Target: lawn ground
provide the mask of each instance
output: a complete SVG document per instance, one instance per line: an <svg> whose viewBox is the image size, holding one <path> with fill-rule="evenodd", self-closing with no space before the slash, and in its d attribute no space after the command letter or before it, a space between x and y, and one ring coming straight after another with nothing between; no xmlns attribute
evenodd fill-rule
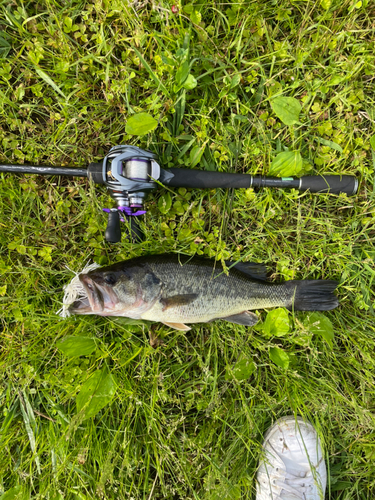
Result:
<svg viewBox="0 0 375 500"><path fill-rule="evenodd" d="M375 497L375 395L374 262L375 212L374 201L375 131L374 76L375 4L373 0L269 1L184 3L141 1L2 1L0 23L0 162L82 166L101 159L115 144L133 144L157 152L162 165L267 175L273 172L282 153L295 152L295 162L288 160L279 174L350 174L360 179L357 196L301 193L295 190L157 190L150 195L143 223L145 242L110 245L104 241L105 217L100 208L113 206L104 187L91 187L86 180L0 174L0 499L86 500L91 499L192 499L197 500L254 499L257 466L264 433L274 420L286 414L302 415L313 423L321 436L328 468L327 499L370 499ZM55 313L61 306L63 286L89 262L109 263L135 256L163 252L195 253L219 260L250 260L267 263L272 279L337 279L340 307L321 315L259 311L260 323L253 329L220 321L195 327L185 334L157 324L152 334L161 344L153 349L149 341L149 324L94 317L60 319ZM140 136L129 133L128 120L140 113L149 113L158 123L150 133ZM275 102L297 103L298 117L287 125L275 108Z"/></svg>

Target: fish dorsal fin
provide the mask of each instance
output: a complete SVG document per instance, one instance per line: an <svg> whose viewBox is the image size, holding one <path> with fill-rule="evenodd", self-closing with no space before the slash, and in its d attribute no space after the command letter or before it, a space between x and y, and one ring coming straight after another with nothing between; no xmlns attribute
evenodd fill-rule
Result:
<svg viewBox="0 0 375 500"><path fill-rule="evenodd" d="M185 294L175 295L170 297L162 298L160 301L163 306L163 312L167 309L174 306L179 306L186 305L194 301L198 296L198 294L197 294L191 293L193 294Z"/></svg>
<svg viewBox="0 0 375 500"><path fill-rule="evenodd" d="M244 312L237 314L225 317L219 318L223 320L240 325L251 326L255 325L258 321L258 317L253 313L248 311L244 311Z"/></svg>
<svg viewBox="0 0 375 500"><path fill-rule="evenodd" d="M173 328L177 330L184 331L189 331L191 328L188 326L182 323L162 322L167 326Z"/></svg>
<svg viewBox="0 0 375 500"><path fill-rule="evenodd" d="M266 281L267 279L267 270L265 264L261 263L249 262L240 262L236 263L229 261L224 262L228 266L226 267L231 267L236 269L241 272L255 279Z"/></svg>

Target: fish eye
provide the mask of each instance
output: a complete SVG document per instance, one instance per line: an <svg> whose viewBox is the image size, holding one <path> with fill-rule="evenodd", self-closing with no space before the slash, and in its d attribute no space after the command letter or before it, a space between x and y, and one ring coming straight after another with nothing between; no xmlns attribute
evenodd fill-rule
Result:
<svg viewBox="0 0 375 500"><path fill-rule="evenodd" d="M104 282L110 285L114 285L116 282L117 281L115 275L113 274L108 274L104 276Z"/></svg>
<svg viewBox="0 0 375 500"><path fill-rule="evenodd" d="M87 284L87 288L92 291L93 290L93 286L91 284Z"/></svg>

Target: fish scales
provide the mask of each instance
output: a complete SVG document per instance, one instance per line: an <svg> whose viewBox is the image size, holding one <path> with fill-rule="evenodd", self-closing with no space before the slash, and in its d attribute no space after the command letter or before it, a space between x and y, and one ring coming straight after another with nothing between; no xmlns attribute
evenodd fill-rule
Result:
<svg viewBox="0 0 375 500"><path fill-rule="evenodd" d="M206 322L213 319L232 315L248 310L288 305L291 301L291 292L284 287L276 284L262 282L251 278L234 268L229 270L229 275L225 274L221 264L216 262L214 267L212 262L200 259L183 260L183 266L178 260L172 261L169 257L164 262L158 259L155 263L151 261L148 265L154 274L161 279L163 286L162 297L173 296L183 294L197 294L197 299L187 304L172 306L164 311L161 302L156 303L153 308L142 315L142 319L152 319L160 321L193 323L198 322Z"/></svg>
<svg viewBox="0 0 375 500"><path fill-rule="evenodd" d="M257 316L249 311L256 309L275 307L285 307L296 310L329 310L337 307L338 301L333 292L337 285L337 281L323 280L292 280L281 283L271 283L264 280L264 267L258 264L243 264L238 268L234 265L226 275L220 263L197 257L191 257L175 254L166 254L141 257L114 264L79 275L79 279L88 295L75 301L68 309L72 314L95 314L105 316L118 316L162 322L174 328L185 330L190 329L185 324L208 322L220 318L234 323L251 326L257 322Z"/></svg>

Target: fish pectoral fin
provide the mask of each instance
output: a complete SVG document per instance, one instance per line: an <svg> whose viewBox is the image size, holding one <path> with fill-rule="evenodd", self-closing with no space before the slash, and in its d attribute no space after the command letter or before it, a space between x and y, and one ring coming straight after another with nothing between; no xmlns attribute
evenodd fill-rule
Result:
<svg viewBox="0 0 375 500"><path fill-rule="evenodd" d="M160 301L163 306L162 312L163 310L163 312L167 309L171 307L176 306L186 305L194 301L198 296L198 294L182 294L180 295L175 295L170 297L162 298Z"/></svg>
<svg viewBox="0 0 375 500"><path fill-rule="evenodd" d="M251 326L255 325L258 321L258 317L253 313L248 311L244 311L244 312L230 316L219 318L217 319L222 319L222 320L241 325L250 326Z"/></svg>
<svg viewBox="0 0 375 500"><path fill-rule="evenodd" d="M177 330L184 331L189 331L191 328L188 326L182 323L176 323L166 322L162 322L167 326L173 328Z"/></svg>

